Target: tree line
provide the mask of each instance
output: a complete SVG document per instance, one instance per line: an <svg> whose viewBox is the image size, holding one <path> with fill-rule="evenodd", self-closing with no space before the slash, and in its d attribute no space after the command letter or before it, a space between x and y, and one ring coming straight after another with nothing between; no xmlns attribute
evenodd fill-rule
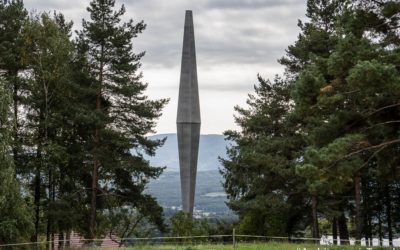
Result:
<svg viewBox="0 0 400 250"><path fill-rule="evenodd" d="M272 80L266 80L259 76L254 94L249 94L246 107L235 107L236 112L235 121L242 131L225 131L226 138L235 142L227 149L228 157L222 160L223 166L220 171L225 178L224 187L228 195L230 208L237 212L240 220L237 228L244 233L291 236L304 235L315 238L327 233L342 239L369 237L392 238L400 233L400 133L400 5L399 1L381 0L307 0L306 21L299 21L300 34L295 42L287 48L286 53L279 61L285 68L285 74Z"/></svg>
<svg viewBox="0 0 400 250"><path fill-rule="evenodd" d="M142 225L143 230L153 228L161 231L165 229L161 208L153 197L143 192L149 180L159 177L164 167L152 167L142 156L153 155L156 149L163 144L163 140L149 140L146 135L154 132L155 123L168 99L151 100L144 94L148 84L141 81L140 60L145 52L134 53L132 42L146 27L145 22L122 21L125 11L124 6L117 8L114 0L92 0L87 8L91 18L82 21L82 29L72 33L72 22L66 20L61 13L28 13L21 0L1 0L0 5L0 244L28 241L52 241L57 233L61 239L68 238L72 230L91 240L110 231L124 235L130 235ZM46 247L54 247L54 243Z"/></svg>

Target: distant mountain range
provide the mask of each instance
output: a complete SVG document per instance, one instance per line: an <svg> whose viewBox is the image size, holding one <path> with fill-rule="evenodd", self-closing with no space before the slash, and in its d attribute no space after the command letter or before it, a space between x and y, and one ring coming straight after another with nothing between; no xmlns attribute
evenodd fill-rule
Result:
<svg viewBox="0 0 400 250"><path fill-rule="evenodd" d="M218 157L226 158L226 148L229 144L229 142L224 140L224 135L208 134L210 135L201 135L200 138L199 151L198 168L198 172L205 171L214 171L218 170L221 165L218 159ZM152 166L166 166L167 168L165 171L179 172L179 160L178 155L177 134L160 134L149 137L153 139L158 139L167 138L167 139L164 145L156 151L155 157L148 158Z"/></svg>
<svg viewBox="0 0 400 250"><path fill-rule="evenodd" d="M195 201L195 209L208 213L223 214L231 214L231 212L225 203L227 199L222 186L223 179L219 172L221 164L217 157L227 158L226 148L230 143L224 140L224 135L200 135L198 167ZM148 187L148 192L157 198L158 202L167 210L181 205L180 177L179 172L179 163L177 141L177 134L160 134L150 137L153 139L158 139L167 138L165 144L157 150L155 156L147 158L153 166L166 166L166 169L159 179L151 181Z"/></svg>

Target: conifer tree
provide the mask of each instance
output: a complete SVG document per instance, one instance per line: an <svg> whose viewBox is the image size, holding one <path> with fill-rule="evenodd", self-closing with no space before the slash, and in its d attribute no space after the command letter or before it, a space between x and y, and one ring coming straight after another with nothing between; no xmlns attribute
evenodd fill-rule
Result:
<svg viewBox="0 0 400 250"><path fill-rule="evenodd" d="M35 175L33 182L35 202L35 233L33 240L37 239L40 221L40 208L45 204L46 235L49 242L52 235L54 239L54 205L59 194L59 181L62 177L62 170L66 155L64 145L59 135L65 130L62 122L63 112L71 105L66 97L69 91L70 65L73 46L64 27L71 25L62 22L62 15L57 15L53 18L46 13L42 13L38 16L31 18L24 28L25 45L27 66L31 73L28 78L26 103L27 116L26 127L31 133L30 144L25 145L35 149L35 157L30 156L32 171ZM48 197L43 197L45 193Z"/></svg>
<svg viewBox="0 0 400 250"><path fill-rule="evenodd" d="M255 88L255 95L251 94L247 100L248 108L234 107L239 115L235 117L235 121L242 128L242 132L226 131L225 136L235 144L227 150L229 159L222 159L224 168L220 171L225 179L224 187L230 198L229 206L240 215L241 222L239 229L244 233L251 233L275 235L287 235L292 233L296 230L303 227L301 220L305 215L308 207L304 193L304 180L295 175L295 160L301 156L300 152L304 144L302 136L296 132L300 120L294 115L291 97L291 85L277 77L273 83L258 77L259 83Z"/></svg>
<svg viewBox="0 0 400 250"><path fill-rule="evenodd" d="M299 22L301 33L294 45L289 46L286 56L279 61L286 67L286 80L292 87L291 97L293 101L292 115L300 118L296 132L303 137L305 149L300 147L298 157L294 161L297 178L305 180L306 188L299 192L306 192L310 198L311 212L305 221L307 225L311 222L313 238L319 237L319 218L325 218L332 222L332 233L337 235L337 222L342 240L351 234L359 239L364 235L373 235L373 223L379 221L379 235L383 235L386 229L389 238L393 238L393 207L399 205L391 195L395 193L398 185L399 116L399 40L400 4L396 1L309 0L307 4L307 23ZM227 177L225 187L232 203L246 204L236 197L245 198L247 193L239 193L238 197L230 190L230 186L246 190L254 187L253 181L256 177L248 179L242 178L261 157L252 154L257 151L256 141L263 136L262 129L251 136L251 148L240 141L249 133L249 123L239 123L243 130L233 137L237 144L228 151L231 160L224 163ZM242 117L240 121L252 120L254 113L262 112L263 108L256 106L253 112L237 110ZM368 204L371 200L368 196L381 195L385 198L374 204ZM263 147L264 153L276 144L270 141L265 143ZM271 176L261 171L268 168L265 162L259 173L259 177ZM355 227L348 230L349 220L355 221ZM254 196L269 193L259 189ZM269 118L260 116L260 122ZM269 102L260 98L261 104ZM274 122L282 122L281 117ZM272 131L270 137L277 136ZM272 182L266 186L275 186Z"/></svg>
<svg viewBox="0 0 400 250"><path fill-rule="evenodd" d="M97 212L105 208L107 203L110 207L128 205L135 207L145 198L142 193L147 182L161 173L162 169L150 167L148 162L142 158L143 153L154 154L154 149L162 144L162 141L152 141L146 138L146 134L153 131L156 118L160 116L160 112L167 100L150 100L144 95L147 85L141 81L140 60L144 53L134 54L132 40L146 28L143 21L135 24L132 19L127 22L122 22L121 19L125 12L124 6L114 11L115 0L93 0L87 9L90 14L90 21L83 20L83 30L79 34L80 43L85 44L87 56L87 67L91 83L91 87L94 91L92 111L93 117L91 131L92 140L90 141L88 150L92 167L90 189L89 237L93 239L96 235L96 218Z"/></svg>
<svg viewBox="0 0 400 250"><path fill-rule="evenodd" d="M21 136L20 125L21 119L19 115L19 111L22 99L21 94L24 89L24 79L18 75L26 68L23 50L24 39L23 38L23 27L27 19L27 13L21 0L2 0L0 3L0 72L6 85L12 92L13 131L12 136L13 140L12 147L14 160L17 168L20 169L21 165L19 157L21 146L22 134Z"/></svg>
<svg viewBox="0 0 400 250"><path fill-rule="evenodd" d="M349 1L341 11L337 12L332 35L335 41L331 50L324 54L313 54L307 65L301 72L296 82L294 95L298 112L303 114L309 125L306 131L309 139L309 147L305 154L305 160L298 172L308 175L309 187L313 190L318 190L322 204L327 204L327 194L332 193L340 196L349 192L354 195L355 212L354 216L356 224L355 235L358 239L366 232L363 228L362 213L365 209L362 200L362 184L375 167L374 161L378 161L380 155L397 147L398 139L392 132L397 130L397 123L393 121L397 115L398 83L399 71L395 69L397 50L396 40L391 31L398 24L398 20L394 17L400 13L400 9L392 6L399 6L391 1L382 3L378 9L371 0L369 7L364 6L367 1L358 3ZM385 159L385 166L379 171L387 171L396 165L394 156L391 167ZM391 45L392 49L386 50L388 34L391 38ZM391 9L389 16L384 12L388 5ZM384 114L387 112L395 112L390 118ZM382 32L379 27L386 27ZM306 40L313 39L310 35Z"/></svg>

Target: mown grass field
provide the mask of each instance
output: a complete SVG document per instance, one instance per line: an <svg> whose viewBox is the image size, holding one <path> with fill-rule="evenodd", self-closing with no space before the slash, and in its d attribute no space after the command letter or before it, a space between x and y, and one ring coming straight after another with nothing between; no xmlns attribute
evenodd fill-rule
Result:
<svg viewBox="0 0 400 250"><path fill-rule="evenodd" d="M183 245L179 246L175 245L145 245L123 248L118 248L124 250L235 250L276 250L371 250L369 249L377 250L400 250L400 248L386 247L365 247L344 245L340 246L325 246L310 244L281 243L277 242L271 242L267 243L238 243L234 249L232 244L213 244L191 245ZM95 250L94 248L89 250ZM109 249L106 250L111 250L111 248Z"/></svg>

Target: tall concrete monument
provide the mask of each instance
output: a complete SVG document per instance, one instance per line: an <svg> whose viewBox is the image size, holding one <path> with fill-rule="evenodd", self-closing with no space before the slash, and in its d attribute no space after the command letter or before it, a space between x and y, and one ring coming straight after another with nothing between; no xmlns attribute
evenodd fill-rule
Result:
<svg viewBox="0 0 400 250"><path fill-rule="evenodd" d="M196 59L194 31L192 11L187 10L185 16L183 44L180 81L178 105L177 118L177 129L180 169L182 200L183 211L189 213L193 213L196 179L200 132L200 109L198 87Z"/></svg>

